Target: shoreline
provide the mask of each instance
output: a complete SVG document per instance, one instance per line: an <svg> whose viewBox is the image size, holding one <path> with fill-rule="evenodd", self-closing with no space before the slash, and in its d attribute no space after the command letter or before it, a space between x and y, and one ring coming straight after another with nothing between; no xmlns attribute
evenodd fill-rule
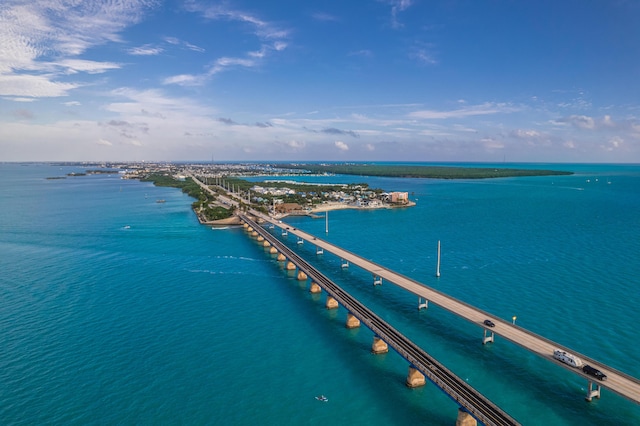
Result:
<svg viewBox="0 0 640 426"><path fill-rule="evenodd" d="M371 206L360 206L343 203L325 203L313 208L309 212L310 214L319 213L328 211L349 209L364 210L390 209L397 208L401 208L412 207L416 205L416 203L412 201L408 201L407 203L403 204L382 204L384 205L369 207Z"/></svg>

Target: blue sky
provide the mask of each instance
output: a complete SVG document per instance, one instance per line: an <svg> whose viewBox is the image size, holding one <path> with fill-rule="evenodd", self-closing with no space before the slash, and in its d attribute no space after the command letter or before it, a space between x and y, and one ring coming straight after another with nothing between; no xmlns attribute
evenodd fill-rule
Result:
<svg viewBox="0 0 640 426"><path fill-rule="evenodd" d="M556 162L640 162L640 0L382 0L268 1L246 0L1 0L0 5L0 161L225 161L260 160Z"/></svg>

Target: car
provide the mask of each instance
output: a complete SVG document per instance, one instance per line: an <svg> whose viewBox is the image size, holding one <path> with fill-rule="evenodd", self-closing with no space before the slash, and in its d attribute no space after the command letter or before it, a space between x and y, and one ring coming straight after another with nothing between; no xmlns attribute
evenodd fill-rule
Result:
<svg viewBox="0 0 640 426"><path fill-rule="evenodd" d="M585 365L582 367L582 371L587 374L592 376L602 381L606 380L607 376L599 370L589 365Z"/></svg>
<svg viewBox="0 0 640 426"><path fill-rule="evenodd" d="M485 323L483 324L489 327L493 327L495 326L494 322L488 319L485 319L483 323Z"/></svg>

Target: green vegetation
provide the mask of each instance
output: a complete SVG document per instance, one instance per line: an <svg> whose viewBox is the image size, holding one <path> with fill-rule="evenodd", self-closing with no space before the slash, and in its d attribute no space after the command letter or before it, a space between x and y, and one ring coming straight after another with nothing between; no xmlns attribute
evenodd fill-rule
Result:
<svg viewBox="0 0 640 426"><path fill-rule="evenodd" d="M171 174L152 173L140 179L142 181L148 181L152 182L157 186L180 188L186 194L198 200L191 204L195 212L206 221L218 220L227 218L233 215L234 209L228 209L218 206L210 206L215 201L215 197L202 189L193 179L189 178L183 180L175 179Z"/></svg>
<svg viewBox="0 0 640 426"><path fill-rule="evenodd" d="M230 178L225 181L234 184L236 188L240 187L241 191L245 191L256 185L266 188L287 188L296 191L292 194L275 195L267 193L261 194L252 194L252 199L258 204L271 205L274 199L287 203L296 203L302 206L320 204L325 201L331 201L329 194L336 192L343 192L347 194L355 194L365 198L377 198L377 196L384 192L382 189L370 189L367 183L340 184L318 185L288 181L258 181L250 182L235 178ZM261 199L256 202L255 197Z"/></svg>
<svg viewBox="0 0 640 426"><path fill-rule="evenodd" d="M565 171L522 169L483 167L424 166L416 165L378 165L356 164L296 164L294 165L282 165L278 167L309 170L314 173L327 173L353 175L416 178L457 179L479 179L509 177L563 175L569 175L574 173Z"/></svg>

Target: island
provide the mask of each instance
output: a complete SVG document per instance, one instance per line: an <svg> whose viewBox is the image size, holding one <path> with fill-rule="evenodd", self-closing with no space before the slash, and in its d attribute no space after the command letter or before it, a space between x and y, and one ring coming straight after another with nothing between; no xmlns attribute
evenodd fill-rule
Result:
<svg viewBox="0 0 640 426"><path fill-rule="evenodd" d="M391 190L372 188L366 183L310 183L303 180L307 176L346 175L442 179L486 179L512 177L562 175L574 174L567 171L486 167L433 166L414 164L318 163L292 163L288 164L256 163L158 163L116 164L102 164L103 173L113 173L115 169L121 169L122 179L136 179L152 182L156 185L176 187L195 199L192 207L201 223L209 225L226 225L236 222L235 211L253 209L277 218L293 215L305 215L318 218L317 213L340 209L360 209L405 208L414 206L416 202L409 199L409 193L398 188ZM101 173L100 169L93 168L86 173Z"/></svg>
<svg viewBox="0 0 640 426"><path fill-rule="evenodd" d="M424 165L411 165L372 164L352 163L337 164L329 163L298 163L288 165L291 169L306 170L312 173L323 173L368 176L412 178L453 179L481 179L534 176L565 175L570 175L574 172L552 170L532 169L522 169L487 167L438 166Z"/></svg>

